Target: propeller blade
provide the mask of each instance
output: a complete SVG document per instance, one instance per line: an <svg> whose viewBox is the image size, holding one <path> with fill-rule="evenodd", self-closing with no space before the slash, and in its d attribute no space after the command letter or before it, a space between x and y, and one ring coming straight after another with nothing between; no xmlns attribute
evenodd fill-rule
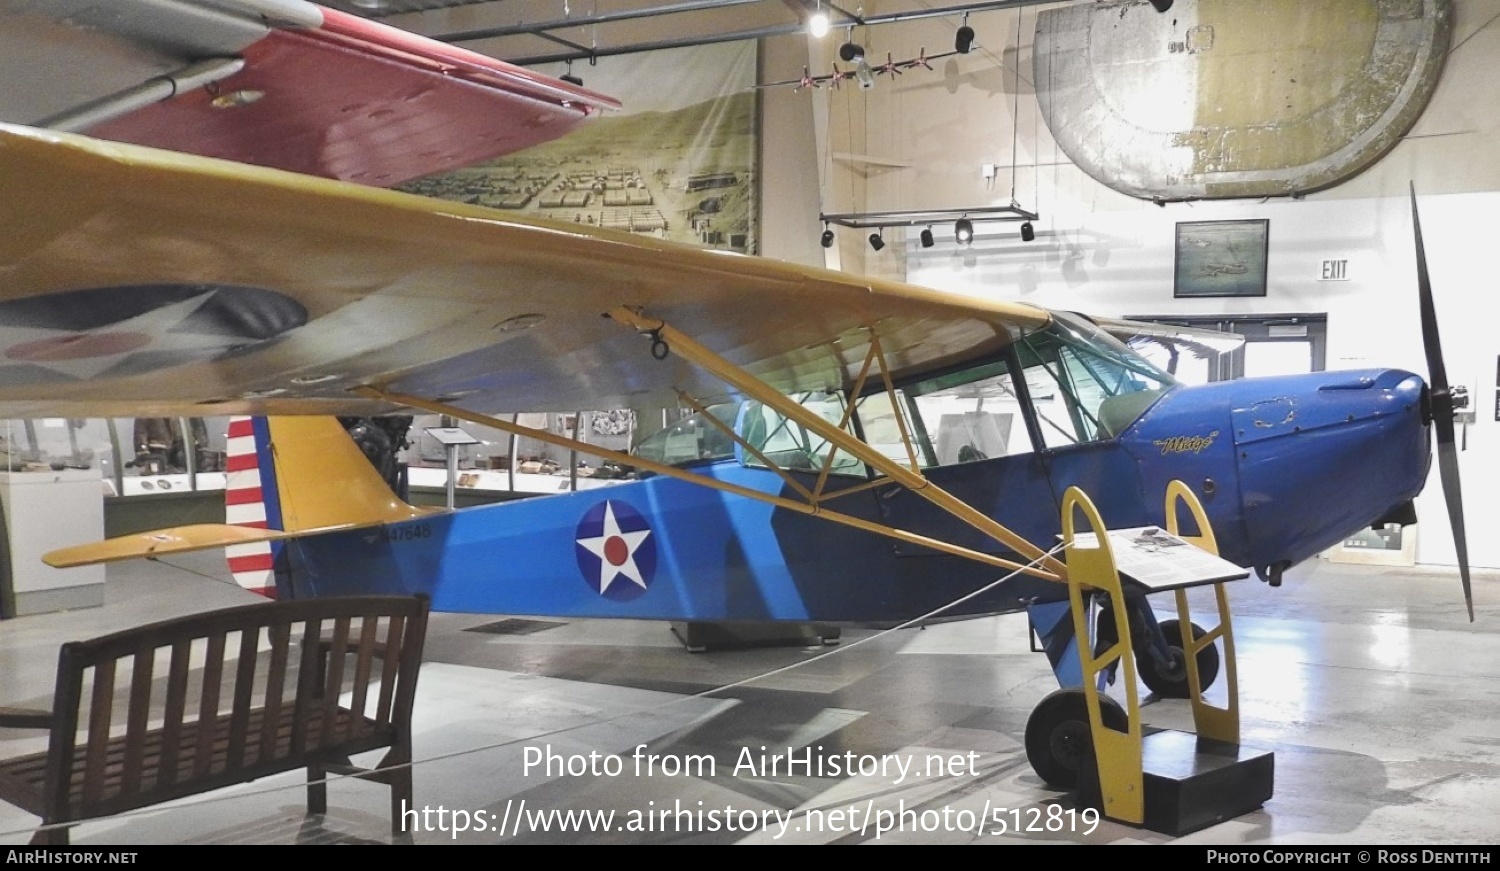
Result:
<svg viewBox="0 0 1500 871"><path fill-rule="evenodd" d="M1474 615L1461 487L1455 441L1454 406L1441 349L1440 337L1413 184L1410 193L1416 253L1419 299L1423 341L1429 373L1429 393L1432 418L1436 438L1440 477L1454 539L1460 574L1469 620L1473 623Z"/></svg>

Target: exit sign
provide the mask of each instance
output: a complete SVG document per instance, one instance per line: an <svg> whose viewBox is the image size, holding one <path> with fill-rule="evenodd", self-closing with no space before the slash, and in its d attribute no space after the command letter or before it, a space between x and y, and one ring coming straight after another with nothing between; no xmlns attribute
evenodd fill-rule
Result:
<svg viewBox="0 0 1500 871"><path fill-rule="evenodd" d="M1321 261L1319 280L1326 281L1349 281L1349 261L1345 259L1326 259Z"/></svg>

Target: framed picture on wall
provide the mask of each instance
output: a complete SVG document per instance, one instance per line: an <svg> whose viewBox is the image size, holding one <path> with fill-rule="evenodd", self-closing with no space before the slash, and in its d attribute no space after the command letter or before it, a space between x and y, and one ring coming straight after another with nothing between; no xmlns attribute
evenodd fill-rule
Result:
<svg viewBox="0 0 1500 871"><path fill-rule="evenodd" d="M1268 238L1268 219L1196 222L1179 222L1176 226L1174 297L1258 297L1266 295Z"/></svg>

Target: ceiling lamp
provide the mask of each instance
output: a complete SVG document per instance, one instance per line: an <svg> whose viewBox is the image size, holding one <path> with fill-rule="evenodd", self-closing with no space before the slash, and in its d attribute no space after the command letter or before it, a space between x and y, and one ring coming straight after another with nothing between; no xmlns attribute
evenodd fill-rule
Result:
<svg viewBox="0 0 1500 871"><path fill-rule="evenodd" d="M968 25L968 13L964 13L961 26L956 32L955 39L955 50L959 53L965 54L970 52L975 36L975 32L973 28Z"/></svg>
<svg viewBox="0 0 1500 871"><path fill-rule="evenodd" d="M820 243L823 248L827 249L833 246L835 239L835 234L825 222L825 228L821 235Z"/></svg>
<svg viewBox="0 0 1500 871"><path fill-rule="evenodd" d="M885 243L883 239L882 231L878 231L871 234L868 238L869 244L874 251L878 252L885 247Z"/></svg>
<svg viewBox="0 0 1500 871"><path fill-rule="evenodd" d="M965 245L972 243L974 233L973 223L966 217L962 217L955 222L954 229L955 239L958 244Z"/></svg>
<svg viewBox="0 0 1500 871"><path fill-rule="evenodd" d="M933 247L935 243L934 236L930 226L921 231L919 238L920 246L925 249Z"/></svg>
<svg viewBox="0 0 1500 871"><path fill-rule="evenodd" d="M1021 240L1028 242L1034 240L1035 236L1034 228L1029 220L1021 224L1020 230Z"/></svg>
<svg viewBox="0 0 1500 871"><path fill-rule="evenodd" d="M819 0L817 7L808 20L808 31L810 36L820 39L827 35L830 28L830 23L828 15L822 8L821 0Z"/></svg>

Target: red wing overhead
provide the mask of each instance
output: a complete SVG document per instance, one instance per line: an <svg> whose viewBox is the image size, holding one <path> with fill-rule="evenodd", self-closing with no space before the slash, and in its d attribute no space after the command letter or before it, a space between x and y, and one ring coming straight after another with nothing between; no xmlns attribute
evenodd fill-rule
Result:
<svg viewBox="0 0 1500 871"><path fill-rule="evenodd" d="M598 111L620 107L614 99L475 53L299 0L113 0L108 4L71 0L0 7L0 120L87 133L103 138L380 186L470 164L558 138Z"/></svg>
<svg viewBox="0 0 1500 871"><path fill-rule="evenodd" d="M1005 347L1019 332L1046 324L1050 315L1031 306L947 295L916 287L685 246L576 224L556 224L451 202L73 136L0 126L0 375L0 417L194 416L234 413L371 413L392 408L350 392L366 385L486 411L549 410L679 404L677 388L710 402L726 395L724 384L673 353L656 361L650 340L603 314L627 307L664 321L782 392L834 389L851 384L876 336L894 374L929 371Z"/></svg>

